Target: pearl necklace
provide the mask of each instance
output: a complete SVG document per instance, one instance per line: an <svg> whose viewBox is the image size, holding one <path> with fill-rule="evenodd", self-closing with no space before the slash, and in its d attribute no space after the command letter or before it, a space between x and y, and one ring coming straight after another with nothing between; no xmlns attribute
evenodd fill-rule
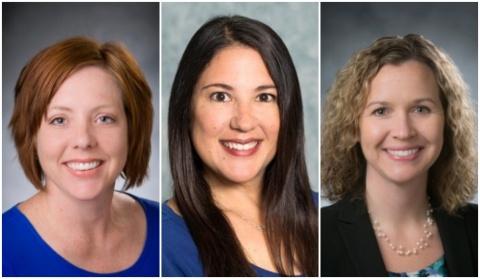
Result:
<svg viewBox="0 0 480 279"><path fill-rule="evenodd" d="M397 255L402 256L406 256L417 255L423 250L430 246L429 241L433 236L431 229L434 223L433 219L431 215L433 211L429 202L428 207L426 211L426 221L423 225L423 234L417 242L414 248L408 249L401 245L397 245L393 244L391 240L387 235L381 228L380 223L377 219L373 218L373 228L377 237L384 240L387 244ZM372 216L370 213L369 211L370 216Z"/></svg>

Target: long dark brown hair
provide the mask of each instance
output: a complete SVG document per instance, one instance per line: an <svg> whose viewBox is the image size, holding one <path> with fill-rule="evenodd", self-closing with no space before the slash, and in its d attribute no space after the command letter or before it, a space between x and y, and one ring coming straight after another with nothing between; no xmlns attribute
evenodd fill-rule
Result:
<svg viewBox="0 0 480 279"><path fill-rule="evenodd" d="M174 190L174 199L198 248L205 275L212 276L252 276L256 275L245 255L235 233L223 213L215 206L210 189L202 174L203 164L193 146L190 133L192 119L191 102L195 84L206 66L218 51L232 44L241 44L255 49L261 56L277 89L280 115L280 127L277 146L278 151L266 170L261 193L261 210L266 228L265 234L269 250L276 268L281 275L293 275L296 267L304 276L318 276L318 211L312 197L305 161L303 116L301 94L298 79L294 65L286 47L278 35L268 26L258 21L239 16L214 18L203 25L194 35L188 44L179 64L171 92L168 116L168 130L170 163Z"/></svg>

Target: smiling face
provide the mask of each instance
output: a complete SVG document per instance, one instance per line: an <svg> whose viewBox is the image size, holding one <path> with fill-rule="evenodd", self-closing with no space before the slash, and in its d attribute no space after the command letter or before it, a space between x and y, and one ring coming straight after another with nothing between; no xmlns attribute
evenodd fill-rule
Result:
<svg viewBox="0 0 480 279"><path fill-rule="evenodd" d="M235 45L224 48L215 55L200 76L195 88L192 103L193 120L191 133L193 144L205 167L205 177L210 184L249 184L260 185L266 168L275 155L280 124L279 108L277 102L277 90L259 53L253 49L245 46Z"/></svg>
<svg viewBox="0 0 480 279"><path fill-rule="evenodd" d="M39 160L44 174L47 191L60 192L76 199L83 200L92 199L108 191L113 191L115 180L119 175L125 165L127 156L127 120L123 106L122 93L112 75L102 68L95 66L89 66L80 69L65 80L52 99L42 120L36 139L36 144Z"/></svg>
<svg viewBox="0 0 480 279"><path fill-rule="evenodd" d="M427 65L413 60L409 60L399 65L388 64L382 67L370 84L366 106L360 118L360 142L362 150L367 162L367 176L374 177L384 181L399 184L406 184L413 181L426 180L428 170L438 157L442 149L443 143L444 113L440 98L440 93L433 73Z"/></svg>

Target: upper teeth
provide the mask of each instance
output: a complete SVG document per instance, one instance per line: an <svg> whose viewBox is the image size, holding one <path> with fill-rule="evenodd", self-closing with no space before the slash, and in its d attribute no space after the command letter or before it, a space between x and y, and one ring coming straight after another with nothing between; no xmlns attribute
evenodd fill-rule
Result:
<svg viewBox="0 0 480 279"><path fill-rule="evenodd" d="M415 153L420 149L418 148L413 148L415 149L401 150L388 150L389 153L397 157L406 157L411 155Z"/></svg>
<svg viewBox="0 0 480 279"><path fill-rule="evenodd" d="M70 168L76 170L83 171L93 169L97 167L100 163L100 161L94 161L90 162L68 162L67 165Z"/></svg>
<svg viewBox="0 0 480 279"><path fill-rule="evenodd" d="M254 141L244 144L237 143L233 142L223 142L223 144L228 148L243 151L243 150L247 150L252 148L256 146L258 142L259 141Z"/></svg>

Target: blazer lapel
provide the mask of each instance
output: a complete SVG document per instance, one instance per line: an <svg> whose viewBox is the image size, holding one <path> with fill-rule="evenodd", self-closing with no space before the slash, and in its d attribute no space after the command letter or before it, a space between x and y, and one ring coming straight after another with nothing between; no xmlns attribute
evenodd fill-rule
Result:
<svg viewBox="0 0 480 279"><path fill-rule="evenodd" d="M468 236L466 232L466 227L464 219L460 217L448 215L444 210L435 210L434 214L438 227L444 251L448 276L469 276L476 272L473 268L474 264L471 257L465 255L472 255L473 252L468 241Z"/></svg>
<svg viewBox="0 0 480 279"><path fill-rule="evenodd" d="M350 259L353 264L358 276L389 276L385 268L369 216L364 202L360 200L351 201L347 201L343 210L339 215L338 220L339 231L345 243Z"/></svg>

